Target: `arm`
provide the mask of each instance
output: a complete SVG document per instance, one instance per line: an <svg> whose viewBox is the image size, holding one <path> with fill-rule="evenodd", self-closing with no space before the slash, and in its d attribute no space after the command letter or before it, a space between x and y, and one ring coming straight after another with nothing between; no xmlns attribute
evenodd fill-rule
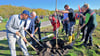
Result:
<svg viewBox="0 0 100 56"><path fill-rule="evenodd" d="M39 27L37 27L34 32L33 35L37 32L38 28Z"/></svg>
<svg viewBox="0 0 100 56"><path fill-rule="evenodd" d="M31 34L35 33L34 32L35 24L33 22L32 29L32 33Z"/></svg>
<svg viewBox="0 0 100 56"><path fill-rule="evenodd" d="M88 13L87 13L85 17L86 19L85 20L85 24L82 26L80 27L82 28L87 24L91 15Z"/></svg>
<svg viewBox="0 0 100 56"><path fill-rule="evenodd" d="M71 13L67 10L65 11L61 11L56 9L57 12L62 13Z"/></svg>

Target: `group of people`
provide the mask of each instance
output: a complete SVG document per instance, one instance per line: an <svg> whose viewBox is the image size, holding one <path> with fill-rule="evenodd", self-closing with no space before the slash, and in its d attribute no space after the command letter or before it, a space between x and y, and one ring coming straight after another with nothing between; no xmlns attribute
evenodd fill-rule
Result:
<svg viewBox="0 0 100 56"><path fill-rule="evenodd" d="M32 37L36 38L35 37L35 33L38 32L39 38L40 39L41 39L41 35L40 30L41 21L39 19L37 15L36 17L36 13L34 11L30 13L28 10L24 10L21 14L16 15L12 15L9 19L9 20L6 25L7 33L7 37L10 50L11 54L11 56L16 56L16 50L15 46L16 40L18 44L23 52L25 56L29 56L28 50L27 49L25 43L27 40L25 37L27 33L26 32L27 30L30 34L30 36L33 44L31 44L35 47L36 42L35 41ZM23 40L20 36L21 34L24 38Z"/></svg>
<svg viewBox="0 0 100 56"><path fill-rule="evenodd" d="M22 50L25 56L29 56L28 50L27 49L25 45L25 42L28 40L25 38L26 34L28 33L24 31L28 31L30 34L32 42L32 44L35 48L36 43L34 39L32 37L36 38L35 35L36 32L38 32L39 38L39 40L41 40L41 36L40 29L41 22L38 17L34 11L30 13L28 10L24 10L21 14L17 15L12 15L9 19L9 20L6 25L7 33L7 37L8 41L11 54L11 56L16 56L16 50L15 46L16 40ZM91 46L93 45L92 40L92 34L97 25L96 17L96 13L92 10L90 9L88 4L84 4L81 8L81 12L77 15L79 16L74 16L77 14L75 14L73 9L68 6L70 5L66 5L64 6L65 10L62 11L57 9L55 11L58 13L60 13L64 16L60 17L64 20L62 20L63 28L65 31L66 35L68 38L69 42L68 42L69 44L72 43L72 40L75 40L74 27L74 26L76 22L76 18L79 18L80 24L80 28L79 28L83 34L81 41L84 39L85 39L85 40L82 45L87 46L87 45ZM58 35L58 31L60 26L60 22L56 13L55 13L51 16L49 16L49 19L53 27L54 35L53 39L57 39L56 38ZM24 38L25 39L20 38L20 33ZM88 42L89 39L89 44Z"/></svg>
<svg viewBox="0 0 100 56"><path fill-rule="evenodd" d="M80 8L79 9L80 12L79 13L75 13L73 9L68 6L70 5L66 5L64 6L65 10L62 11L57 9L55 10L57 13L61 13L62 15L61 17L60 15L61 22L62 20L63 29L65 30L66 36L67 37L68 37L69 42L66 43L71 44L74 39L75 41L74 27L74 26L76 23L76 19L79 19L79 32L80 30L83 34L82 37L80 41L84 41L83 40L85 41L80 45L89 46L93 46L92 39L92 34L97 25L96 17L96 13L92 10L89 8L89 4L85 4ZM56 14L55 12L52 16L49 16L49 20L50 20L53 27L54 35L53 39L56 39L57 35L58 37L58 32L60 25L59 18ZM89 40L89 44L88 42Z"/></svg>

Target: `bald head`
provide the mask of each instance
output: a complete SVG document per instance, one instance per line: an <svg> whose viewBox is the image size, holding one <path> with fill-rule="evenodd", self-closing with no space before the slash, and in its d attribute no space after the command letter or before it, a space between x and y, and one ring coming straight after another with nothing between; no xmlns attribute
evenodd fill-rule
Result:
<svg viewBox="0 0 100 56"><path fill-rule="evenodd" d="M33 12L32 10L31 15L33 19L36 15L36 12L34 11Z"/></svg>

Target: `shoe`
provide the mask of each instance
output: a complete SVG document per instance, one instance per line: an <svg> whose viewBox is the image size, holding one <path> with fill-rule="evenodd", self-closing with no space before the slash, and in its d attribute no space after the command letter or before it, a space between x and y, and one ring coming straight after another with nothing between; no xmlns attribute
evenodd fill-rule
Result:
<svg viewBox="0 0 100 56"><path fill-rule="evenodd" d="M85 41L86 40L82 38L80 41L81 42Z"/></svg>
<svg viewBox="0 0 100 56"><path fill-rule="evenodd" d="M93 46L93 44L89 43L88 42L87 46Z"/></svg>
<svg viewBox="0 0 100 56"><path fill-rule="evenodd" d="M86 48L87 46L87 44L86 43L82 43L81 46L84 45Z"/></svg>

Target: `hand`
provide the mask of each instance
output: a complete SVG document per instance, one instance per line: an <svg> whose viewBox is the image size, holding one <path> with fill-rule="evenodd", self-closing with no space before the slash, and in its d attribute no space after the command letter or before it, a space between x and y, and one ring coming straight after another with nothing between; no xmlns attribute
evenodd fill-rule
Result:
<svg viewBox="0 0 100 56"><path fill-rule="evenodd" d="M27 40L24 36L23 40L26 42L27 42Z"/></svg>
<svg viewBox="0 0 100 56"><path fill-rule="evenodd" d="M30 34L31 37L33 37L33 34Z"/></svg>
<svg viewBox="0 0 100 56"><path fill-rule="evenodd" d="M26 30L24 27L24 32Z"/></svg>
<svg viewBox="0 0 100 56"><path fill-rule="evenodd" d="M82 16L84 15L80 13L79 15Z"/></svg>
<svg viewBox="0 0 100 56"><path fill-rule="evenodd" d="M55 9L56 12L58 12L58 9Z"/></svg>
<svg viewBox="0 0 100 56"><path fill-rule="evenodd" d="M18 32L16 32L16 35L20 36L20 33Z"/></svg>

